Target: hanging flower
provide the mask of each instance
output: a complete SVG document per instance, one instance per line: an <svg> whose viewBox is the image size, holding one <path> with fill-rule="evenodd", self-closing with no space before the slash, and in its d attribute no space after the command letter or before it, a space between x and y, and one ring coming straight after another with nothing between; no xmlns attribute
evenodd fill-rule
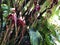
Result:
<svg viewBox="0 0 60 45"><path fill-rule="evenodd" d="M22 26L22 28L25 24L25 20L24 19L23 20L21 16L17 21L18 26Z"/></svg>
<svg viewBox="0 0 60 45"><path fill-rule="evenodd" d="M10 14L8 17L9 20L12 20L12 24L14 24L16 22L16 18L17 19L15 14Z"/></svg>
<svg viewBox="0 0 60 45"><path fill-rule="evenodd" d="M40 7L38 3L35 8L37 12L38 11L40 10Z"/></svg>
<svg viewBox="0 0 60 45"><path fill-rule="evenodd" d="M38 1L34 0L34 5L38 4L37 3L37 2Z"/></svg>

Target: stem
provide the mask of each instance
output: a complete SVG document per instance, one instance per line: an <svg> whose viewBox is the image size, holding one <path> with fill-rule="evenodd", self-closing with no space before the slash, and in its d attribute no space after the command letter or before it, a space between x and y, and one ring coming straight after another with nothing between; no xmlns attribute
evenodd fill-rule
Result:
<svg viewBox="0 0 60 45"><path fill-rule="evenodd" d="M10 29L11 25L11 20L10 22L10 27L9 25L8 29L5 30L7 30L5 34L2 42L1 45L6 44L7 38L9 31L11 28Z"/></svg>

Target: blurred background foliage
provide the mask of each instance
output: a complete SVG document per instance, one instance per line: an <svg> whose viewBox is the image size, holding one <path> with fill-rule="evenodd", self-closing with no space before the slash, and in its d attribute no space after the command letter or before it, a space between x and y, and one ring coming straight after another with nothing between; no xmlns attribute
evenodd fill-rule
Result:
<svg viewBox="0 0 60 45"><path fill-rule="evenodd" d="M39 3L40 10L35 12L36 13L32 13L32 12L35 7L34 2L36 0L0 0L1 4L0 5L0 45L56 45L60 45L60 44L58 44L56 43L59 42L60 43L60 0L37 0L38 5ZM7 18L9 14L9 13L13 13L11 12L11 8L15 8L16 10L16 15L17 13L16 17L18 18L19 16L19 12L22 12L23 17L26 13L27 12L28 12L27 16L29 20L28 14L29 15L33 15L36 14L35 17L36 15L37 19L34 19L34 17L31 18L35 20L33 22L31 25L29 22L29 25L26 25L26 29L28 27L30 28L25 30L27 30L20 44L19 43L20 39L18 39L22 37L18 36L17 36L15 41L15 29L19 27L16 26L16 28L14 28L14 32L12 34L13 36L8 37L9 35L8 33L5 40L5 42L3 41L6 34L7 33L6 28L6 24L8 23ZM12 39L11 40L8 38L12 37ZM19 30L18 34L20 32ZM21 28L20 30L22 30ZM32 14L29 14L30 13Z"/></svg>

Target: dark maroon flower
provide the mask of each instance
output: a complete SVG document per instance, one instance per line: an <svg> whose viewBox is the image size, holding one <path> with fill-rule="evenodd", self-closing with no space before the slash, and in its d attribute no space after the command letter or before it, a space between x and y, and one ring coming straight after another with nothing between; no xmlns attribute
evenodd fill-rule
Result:
<svg viewBox="0 0 60 45"><path fill-rule="evenodd" d="M12 14L11 13L8 17L8 20L12 20L12 24L14 24L16 21L16 15Z"/></svg>
<svg viewBox="0 0 60 45"><path fill-rule="evenodd" d="M8 19L9 19L13 16L12 15L13 14L8 15Z"/></svg>
<svg viewBox="0 0 60 45"><path fill-rule="evenodd" d="M36 7L33 11L34 14L36 11Z"/></svg>
<svg viewBox="0 0 60 45"><path fill-rule="evenodd" d="M35 10L38 11L40 10L40 6L38 5L36 5Z"/></svg>
<svg viewBox="0 0 60 45"><path fill-rule="evenodd" d="M54 6L53 5L58 3L58 0L53 0L52 4L51 4L49 9L50 9Z"/></svg>
<svg viewBox="0 0 60 45"><path fill-rule="evenodd" d="M58 3L58 0L53 0L53 3L56 4Z"/></svg>
<svg viewBox="0 0 60 45"><path fill-rule="evenodd" d="M34 5L38 4L37 3L37 2L38 1L34 0Z"/></svg>
<svg viewBox="0 0 60 45"><path fill-rule="evenodd" d="M33 11L34 14L35 12L40 10L40 6L38 5L36 5Z"/></svg>
<svg viewBox="0 0 60 45"><path fill-rule="evenodd" d="M23 26L22 27L26 24L20 19L17 20L17 25L19 26Z"/></svg>

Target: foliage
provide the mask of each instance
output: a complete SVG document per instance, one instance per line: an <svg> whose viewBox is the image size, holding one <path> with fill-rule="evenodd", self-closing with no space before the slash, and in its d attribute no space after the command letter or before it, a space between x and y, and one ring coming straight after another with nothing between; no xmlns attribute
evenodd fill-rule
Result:
<svg viewBox="0 0 60 45"><path fill-rule="evenodd" d="M1 41L0 39L0 44L3 45L10 45L8 44L13 45L57 45L55 41L58 41L60 44L60 0L54 0L56 1L52 0L54 1L50 0L44 0L46 1L38 0L37 1L35 0L28 0L28 2L25 2L25 0L19 0L15 1L17 0L12 1L12 2L12 4L10 3L11 1L9 0L8 1L6 4L4 4L5 0L2 0L3 3L1 4L1 8L3 12L2 16L3 15L2 19L3 17L3 26L2 24L3 28L3 29L1 33L0 34L0 35L4 35L0 37ZM15 8L16 10L15 9L16 13L15 11L16 15L17 19L16 17L16 24L14 21L12 24L12 18L15 18L12 16L12 17L10 20L8 19L9 13L13 13L10 11L10 8ZM26 17L28 18L24 20L26 21L26 24L28 21L28 24L25 25L24 22L23 24L21 20L21 26L20 23L17 23L20 15L19 15L22 11L22 16L24 17L25 15L25 19ZM35 7L34 2L35 1L36 1L37 4L38 2L37 6L38 4L38 8ZM39 4L40 2L40 6ZM20 26L22 27L19 27Z"/></svg>

